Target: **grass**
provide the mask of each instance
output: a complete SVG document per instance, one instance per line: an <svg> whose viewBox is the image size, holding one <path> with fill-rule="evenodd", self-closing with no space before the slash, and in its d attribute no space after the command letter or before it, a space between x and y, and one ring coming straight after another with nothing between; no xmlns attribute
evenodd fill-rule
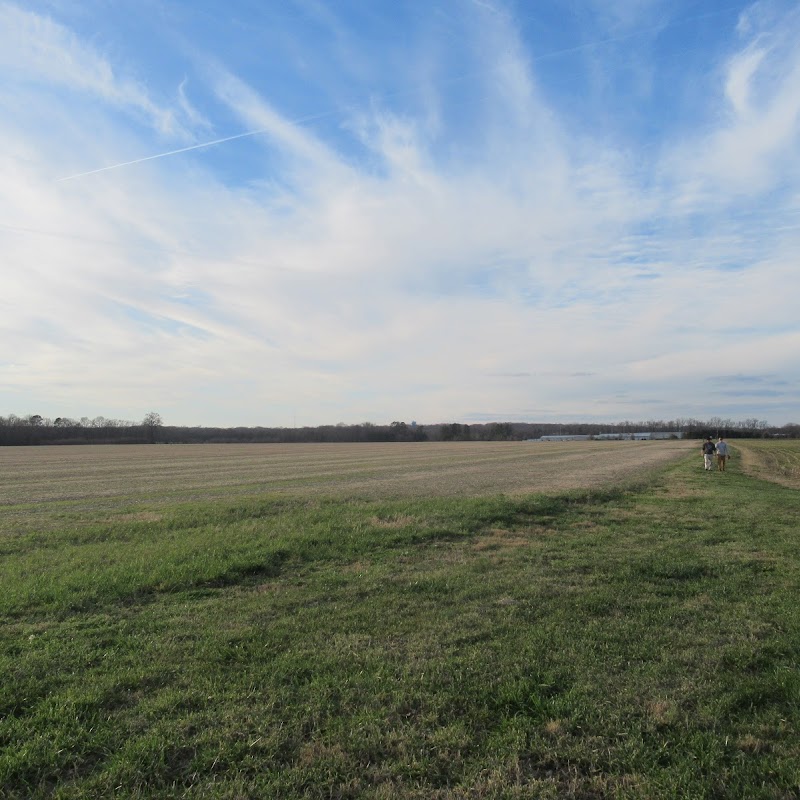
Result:
<svg viewBox="0 0 800 800"><path fill-rule="evenodd" d="M737 457L724 475L704 472L694 452L691 458L664 468L639 486L514 497L387 499L277 494L214 500L137 503L98 510L58 502L36 517L42 525L3 524L0 609L0 798L532 798L791 798L800 796L800 738L795 714L800 703L797 530L800 493L745 474ZM19 522L28 512L10 507Z"/></svg>
<svg viewBox="0 0 800 800"><path fill-rule="evenodd" d="M742 442L741 447L745 462L746 469L756 476L775 481L794 488L800 488L800 449L796 440L750 440Z"/></svg>

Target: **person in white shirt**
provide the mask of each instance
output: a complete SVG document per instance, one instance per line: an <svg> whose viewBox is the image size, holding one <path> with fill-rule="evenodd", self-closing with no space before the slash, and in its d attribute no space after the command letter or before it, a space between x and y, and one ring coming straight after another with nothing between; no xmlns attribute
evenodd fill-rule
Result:
<svg viewBox="0 0 800 800"><path fill-rule="evenodd" d="M715 446L718 468L719 471L725 471L726 467L726 463L729 455L728 445L721 436Z"/></svg>

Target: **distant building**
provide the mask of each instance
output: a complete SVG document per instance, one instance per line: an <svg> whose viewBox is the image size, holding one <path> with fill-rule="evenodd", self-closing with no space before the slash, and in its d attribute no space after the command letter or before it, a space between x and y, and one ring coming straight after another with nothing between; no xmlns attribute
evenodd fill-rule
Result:
<svg viewBox="0 0 800 800"><path fill-rule="evenodd" d="M529 439L526 441L558 442L559 441L576 441L597 440L604 441L635 440L639 441L648 440L657 440L680 439L684 438L683 432L643 431L645 432L621 433L601 433L593 435L549 435L543 436L538 439Z"/></svg>
<svg viewBox="0 0 800 800"><path fill-rule="evenodd" d="M578 441L591 440L593 436L589 435L546 435L548 436L543 436L537 441Z"/></svg>

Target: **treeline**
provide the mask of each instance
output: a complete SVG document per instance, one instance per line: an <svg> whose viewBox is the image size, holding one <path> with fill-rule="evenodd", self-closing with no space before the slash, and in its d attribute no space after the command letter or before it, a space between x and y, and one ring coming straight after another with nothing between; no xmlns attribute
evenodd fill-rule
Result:
<svg viewBox="0 0 800 800"><path fill-rule="evenodd" d="M64 417L52 419L36 414L20 417L12 413L6 417L0 416L0 445L125 444L137 444L163 442L162 433L164 428L161 416L155 412L149 412L141 422L136 422L102 417L73 419Z"/></svg>
<svg viewBox="0 0 800 800"><path fill-rule="evenodd" d="M37 414L20 417L13 414L0 418L0 446L171 443L276 443L309 442L386 442L526 440L548 435L595 435L603 433L676 432L687 438L701 438L708 435L741 438L800 438L800 425L794 423L775 428L763 420L749 419L738 421L714 417L704 421L688 418L669 420L624 421L612 424L582 423L529 423L497 422L471 425L456 423L421 425L396 421L384 426L371 423L327 425L295 428L247 427L225 428L172 426L164 425L159 413L149 412L140 423L102 417L74 419L63 417L49 419Z"/></svg>
<svg viewBox="0 0 800 800"><path fill-rule="evenodd" d="M536 439L542 436L557 435L631 434L648 432L679 433L685 438L703 438L709 435L739 438L800 438L800 424L792 423L780 427L770 426L768 422L753 418L737 421L727 418L713 417L707 420L700 420L692 418L679 418L671 420L645 420L635 421L627 420L615 423L493 423L486 425L469 425L454 423L435 426L436 434L430 437L442 440L478 440L483 439L496 440L500 439L515 440Z"/></svg>

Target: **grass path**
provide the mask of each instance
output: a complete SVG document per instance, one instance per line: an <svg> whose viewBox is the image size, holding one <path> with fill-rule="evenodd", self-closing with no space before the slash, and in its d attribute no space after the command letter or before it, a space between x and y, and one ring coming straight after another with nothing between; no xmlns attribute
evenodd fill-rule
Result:
<svg viewBox="0 0 800 800"><path fill-rule="evenodd" d="M0 798L463 798L792 798L800 796L800 621L796 612L800 575L797 553L800 492L746 475L735 457L727 474L706 473L695 455L666 468L643 487L521 497L370 500L279 495L164 505L107 518L60 510L45 529L2 538L0 620Z"/></svg>

